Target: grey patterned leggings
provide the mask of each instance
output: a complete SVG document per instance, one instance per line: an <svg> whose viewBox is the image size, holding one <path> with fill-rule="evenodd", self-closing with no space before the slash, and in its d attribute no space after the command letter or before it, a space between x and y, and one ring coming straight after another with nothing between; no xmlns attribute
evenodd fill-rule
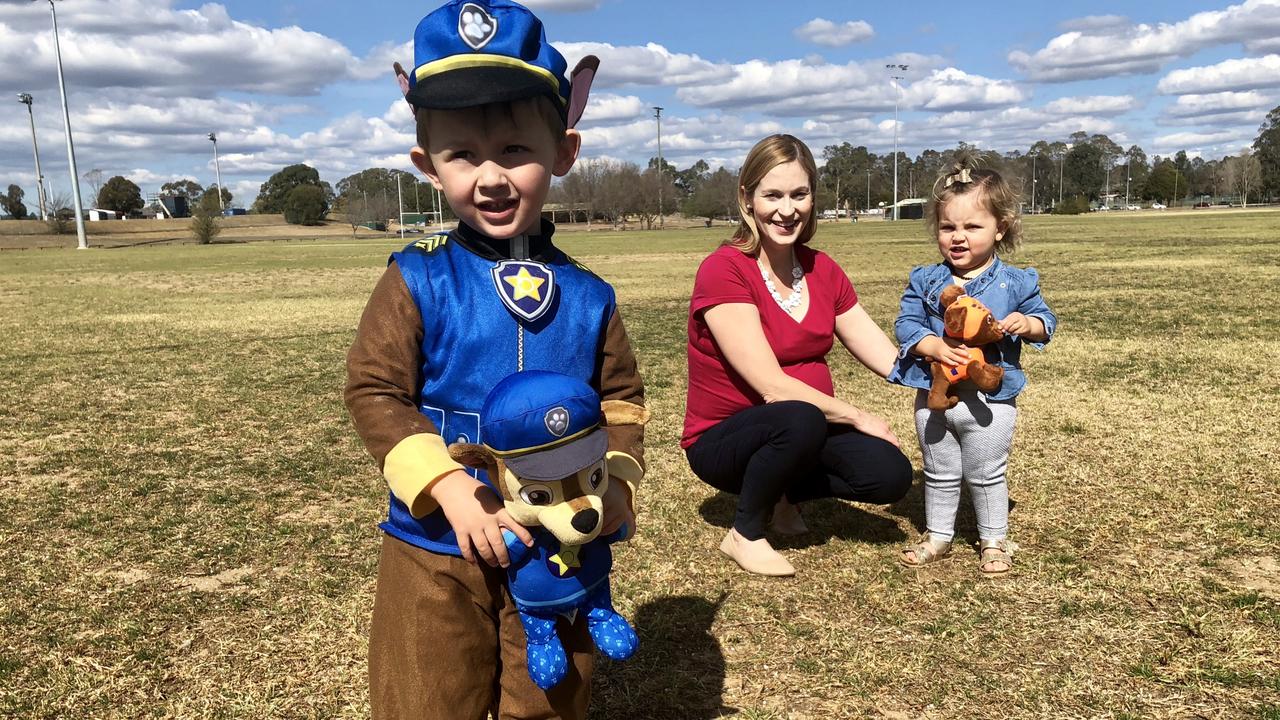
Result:
<svg viewBox="0 0 1280 720"><path fill-rule="evenodd" d="M947 543L953 539L955 519L960 503L962 479L968 483L972 497L980 539L986 540L1004 538L1008 531L1008 490L1005 476L1017 412L1015 402L988 402L975 390L959 390L960 403L945 412L931 412L926 405L927 391L919 390L915 402L915 422L924 462L926 526L930 537Z"/></svg>

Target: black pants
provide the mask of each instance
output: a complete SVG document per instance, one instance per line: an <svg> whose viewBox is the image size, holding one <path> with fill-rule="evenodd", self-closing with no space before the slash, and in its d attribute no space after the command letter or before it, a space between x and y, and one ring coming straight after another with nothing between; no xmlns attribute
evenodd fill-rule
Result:
<svg viewBox="0 0 1280 720"><path fill-rule="evenodd" d="M792 503L827 497L884 505L901 499L909 490L913 472L907 457L896 447L882 439L867 435L845 425L829 424L817 406L801 401L785 401L746 408L709 429L685 452L691 468L701 480L722 491L740 495L733 527L746 539L761 539L773 506L784 496Z"/></svg>

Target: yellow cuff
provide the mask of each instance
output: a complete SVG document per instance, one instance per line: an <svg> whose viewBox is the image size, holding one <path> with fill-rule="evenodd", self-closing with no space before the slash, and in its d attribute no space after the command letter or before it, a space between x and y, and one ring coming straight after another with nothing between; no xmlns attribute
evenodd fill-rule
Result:
<svg viewBox="0 0 1280 720"><path fill-rule="evenodd" d="M383 465L383 474L393 495L407 505L413 518L421 518L437 509L438 505L428 492L431 486L442 477L456 470L463 470L463 466L452 459L441 436L429 433L420 433L403 438L387 455Z"/></svg>

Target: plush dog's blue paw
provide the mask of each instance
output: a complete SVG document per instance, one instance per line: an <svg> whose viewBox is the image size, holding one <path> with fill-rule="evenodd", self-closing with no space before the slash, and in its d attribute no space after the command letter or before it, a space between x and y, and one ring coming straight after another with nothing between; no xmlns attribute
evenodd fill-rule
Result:
<svg viewBox="0 0 1280 720"><path fill-rule="evenodd" d="M588 615L588 629L598 649L607 657L614 660L625 660L631 657L638 647L639 639L631 625L620 615L607 608L593 608Z"/></svg>
<svg viewBox="0 0 1280 720"><path fill-rule="evenodd" d="M568 661L564 649L559 641L542 645L527 645L527 667L530 677L540 689L547 690L559 683L567 675Z"/></svg>

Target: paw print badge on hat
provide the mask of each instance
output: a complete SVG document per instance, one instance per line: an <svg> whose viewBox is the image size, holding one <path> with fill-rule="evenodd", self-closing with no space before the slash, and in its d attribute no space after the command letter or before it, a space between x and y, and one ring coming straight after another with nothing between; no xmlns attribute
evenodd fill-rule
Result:
<svg viewBox="0 0 1280 720"><path fill-rule="evenodd" d="M497 32L497 20L482 8L472 3L467 3L463 7L459 17L459 34L463 41L474 50L479 50L495 37Z"/></svg>

